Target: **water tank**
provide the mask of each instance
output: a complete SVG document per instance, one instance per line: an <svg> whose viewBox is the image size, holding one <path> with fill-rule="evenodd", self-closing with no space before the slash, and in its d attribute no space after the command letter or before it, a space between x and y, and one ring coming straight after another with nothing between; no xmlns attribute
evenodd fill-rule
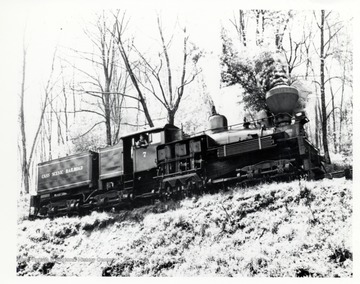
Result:
<svg viewBox="0 0 360 284"><path fill-rule="evenodd" d="M284 85L280 85L273 88L269 91L267 92L266 97L266 102L269 109L273 114L286 113L292 114L294 109L297 105L298 97L299 99L298 91L296 88L289 86Z"/></svg>
<svg viewBox="0 0 360 284"><path fill-rule="evenodd" d="M213 133L220 132L226 130L227 130L228 124L226 117L224 115L214 114L216 115L212 115L209 119L209 126Z"/></svg>

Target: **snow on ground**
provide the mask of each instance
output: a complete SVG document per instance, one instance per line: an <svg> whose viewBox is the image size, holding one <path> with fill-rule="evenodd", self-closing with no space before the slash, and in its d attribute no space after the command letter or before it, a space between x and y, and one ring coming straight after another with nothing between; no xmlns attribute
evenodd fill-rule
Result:
<svg viewBox="0 0 360 284"><path fill-rule="evenodd" d="M335 153L331 152L330 155L332 163L333 164L339 167L339 168L344 167L349 167L349 165L353 165L353 159L352 155L344 155L339 153Z"/></svg>
<svg viewBox="0 0 360 284"><path fill-rule="evenodd" d="M168 204L169 209L153 206L115 214L93 212L90 216L29 221L20 216L18 227L18 236L17 275L98 276L242 276L291 277L352 277L351 217L352 213L352 181L343 179L264 184L245 189L234 188L214 195L205 195L199 198L186 199L177 204Z"/></svg>

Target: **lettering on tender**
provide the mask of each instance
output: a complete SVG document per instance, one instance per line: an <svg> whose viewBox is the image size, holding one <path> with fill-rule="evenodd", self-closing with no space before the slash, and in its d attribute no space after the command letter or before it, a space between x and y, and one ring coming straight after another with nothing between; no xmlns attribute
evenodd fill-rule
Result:
<svg viewBox="0 0 360 284"><path fill-rule="evenodd" d="M50 177L50 173L45 173L47 174L42 174L41 177L43 179Z"/></svg>
<svg viewBox="0 0 360 284"><path fill-rule="evenodd" d="M55 176L63 174L63 170L59 170L59 171L52 172L52 176Z"/></svg>
<svg viewBox="0 0 360 284"><path fill-rule="evenodd" d="M44 179L51 177L49 176L55 177L53 176L58 176L66 173L71 173L83 170L83 166L75 166L77 167L73 167L63 170L58 170L51 173L46 173L41 175L41 178Z"/></svg>
<svg viewBox="0 0 360 284"><path fill-rule="evenodd" d="M83 166L76 166L78 167L73 167L65 170L66 173L76 172L77 171L81 171L83 168Z"/></svg>

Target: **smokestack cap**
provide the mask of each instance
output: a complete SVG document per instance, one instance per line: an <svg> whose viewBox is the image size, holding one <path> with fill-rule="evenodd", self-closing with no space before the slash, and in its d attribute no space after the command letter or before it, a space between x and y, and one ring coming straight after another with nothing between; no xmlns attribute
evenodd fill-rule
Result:
<svg viewBox="0 0 360 284"><path fill-rule="evenodd" d="M294 109L297 105L297 102L299 97L298 90L293 87L284 85L280 85L273 88L266 93L266 102L269 109L273 114L286 113L292 114Z"/></svg>

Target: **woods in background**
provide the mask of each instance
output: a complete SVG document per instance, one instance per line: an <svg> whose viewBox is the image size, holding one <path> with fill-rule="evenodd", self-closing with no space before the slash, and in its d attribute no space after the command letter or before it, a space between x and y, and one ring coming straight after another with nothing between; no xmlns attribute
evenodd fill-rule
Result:
<svg viewBox="0 0 360 284"><path fill-rule="evenodd" d="M265 95L269 88L266 82L269 71L277 64L281 64L287 69L287 73L290 78L289 84L295 85L300 90L300 94L307 102L306 109L311 117L315 113L310 128L311 138L324 153L326 162L330 163L330 150L335 153L348 151L349 147L343 147L345 142L348 146L352 139L352 120L351 115L352 107L344 107L352 102L352 44L350 35L351 27L351 20L345 21L336 11L319 11L299 12L295 11L239 10L230 21L231 27L227 29L223 28L221 37L223 45L221 61L222 67L222 83L226 86L237 84L241 85L243 92L241 99L245 106L251 111L267 110L265 103ZM236 36L230 36L234 31ZM346 135L343 128L347 128Z"/></svg>
<svg viewBox="0 0 360 284"><path fill-rule="evenodd" d="M34 164L78 152L116 144L124 133L167 123L175 124L192 133L205 129L208 116L214 103L209 91L208 83L202 73L202 68L213 51L201 49L189 26L178 19L165 23L161 14L154 13L151 24L154 28L148 36L152 43L145 47L141 42L142 38L136 32L136 25L125 11L100 11L83 29L83 38L86 42L86 48L82 49L74 46L57 46L52 61L48 62L49 74L42 90L40 106L32 111L38 115L35 129L30 129L28 125L30 113L26 111L27 102L32 99L28 96L26 86L34 83L27 81L27 65L28 48L24 40L20 91L19 124L19 153L24 192L28 192L34 179ZM286 71L290 83L299 89L301 99L310 119L307 132L311 134L310 138L323 152L327 161L331 160L330 152L352 155L352 55L351 20L335 11L299 11L237 10L231 18L222 19L219 37L222 48L217 60L221 68L221 88L238 85L241 90L238 97L240 104L235 107L250 112L266 109L265 95L269 88L268 76L276 64Z"/></svg>

